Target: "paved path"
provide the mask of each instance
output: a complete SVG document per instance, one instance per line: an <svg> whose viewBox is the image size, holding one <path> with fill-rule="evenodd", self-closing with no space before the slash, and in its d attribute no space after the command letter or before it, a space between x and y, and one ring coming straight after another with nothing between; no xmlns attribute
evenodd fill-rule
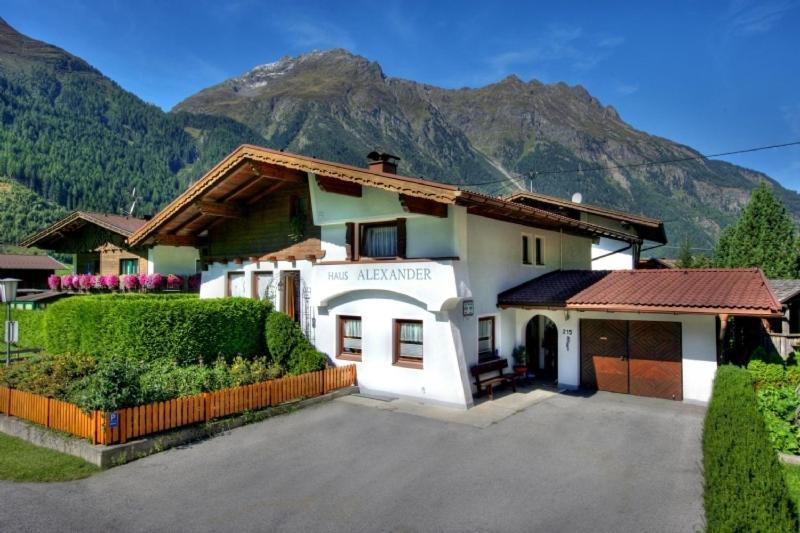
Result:
<svg viewBox="0 0 800 533"><path fill-rule="evenodd" d="M53 484L0 484L0 531L345 531L349 532L416 531L694 531L702 529L700 445L703 409L679 403L603 393L587 397L556 394L485 428L339 400L271 419L185 448L171 450L76 482Z"/></svg>

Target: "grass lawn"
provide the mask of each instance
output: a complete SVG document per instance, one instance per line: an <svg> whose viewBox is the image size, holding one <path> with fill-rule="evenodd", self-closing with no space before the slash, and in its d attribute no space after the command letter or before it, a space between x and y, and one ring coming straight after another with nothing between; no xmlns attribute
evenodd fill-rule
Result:
<svg viewBox="0 0 800 533"><path fill-rule="evenodd" d="M41 482L50 481L63 481L84 478L98 472L99 468L81 459L52 450L36 446L17 438L0 433L0 480Z"/></svg>

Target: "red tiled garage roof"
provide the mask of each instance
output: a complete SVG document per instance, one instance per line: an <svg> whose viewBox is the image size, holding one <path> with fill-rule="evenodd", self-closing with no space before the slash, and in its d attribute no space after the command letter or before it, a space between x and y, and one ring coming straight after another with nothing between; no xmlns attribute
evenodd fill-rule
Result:
<svg viewBox="0 0 800 533"><path fill-rule="evenodd" d="M566 301L567 308L572 309L623 312L657 312L680 313L721 314L757 316L772 316L781 314L781 306L771 290L762 272L757 269L665 269L661 270L636 270L614 271Z"/></svg>

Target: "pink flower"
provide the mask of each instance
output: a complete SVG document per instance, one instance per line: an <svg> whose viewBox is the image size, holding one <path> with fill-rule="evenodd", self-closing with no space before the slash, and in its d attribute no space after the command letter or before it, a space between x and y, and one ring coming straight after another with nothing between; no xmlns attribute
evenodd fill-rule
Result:
<svg viewBox="0 0 800 533"><path fill-rule="evenodd" d="M138 286L138 276L131 274L121 276L121 283L122 287L126 290L135 290Z"/></svg>
<svg viewBox="0 0 800 533"><path fill-rule="evenodd" d="M93 286L93 276L86 274L82 274L77 277L77 287L75 288L79 288L82 290L90 290ZM73 286L75 283L73 280Z"/></svg>
<svg viewBox="0 0 800 533"><path fill-rule="evenodd" d="M71 285L72 289L77 290L81 289L80 280L81 276L79 275L73 275L71 279Z"/></svg>
<svg viewBox="0 0 800 533"><path fill-rule="evenodd" d="M111 275L104 276L105 284L105 288L112 290L116 290L119 286L120 282L119 277L113 274L109 274Z"/></svg>
<svg viewBox="0 0 800 533"><path fill-rule="evenodd" d="M61 283L61 285L64 290L68 290L71 288L72 280L73 276L69 274L62 276Z"/></svg>
<svg viewBox="0 0 800 533"><path fill-rule="evenodd" d="M59 290L61 287L61 277L57 275L53 274L53 275L48 276L47 281L48 285L51 290Z"/></svg>
<svg viewBox="0 0 800 533"><path fill-rule="evenodd" d="M183 281L181 277L177 275L173 274L169 274L166 279L167 279L167 284L168 288L180 288Z"/></svg>
<svg viewBox="0 0 800 533"><path fill-rule="evenodd" d="M139 286L143 288L147 286L147 279L148 275L143 273L142 273L138 275L138 282Z"/></svg>
<svg viewBox="0 0 800 533"><path fill-rule="evenodd" d="M147 280L147 286L146 284L147 289L152 290L160 288L164 280L163 276L158 273L151 274L153 275L148 275Z"/></svg>

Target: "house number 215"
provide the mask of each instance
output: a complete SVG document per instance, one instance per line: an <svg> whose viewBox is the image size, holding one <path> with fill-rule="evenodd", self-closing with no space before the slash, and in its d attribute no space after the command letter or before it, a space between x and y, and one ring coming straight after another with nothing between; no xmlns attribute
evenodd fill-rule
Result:
<svg viewBox="0 0 800 533"><path fill-rule="evenodd" d="M571 329L563 329L562 332L562 334L567 335L571 335L573 334L573 330Z"/></svg>

